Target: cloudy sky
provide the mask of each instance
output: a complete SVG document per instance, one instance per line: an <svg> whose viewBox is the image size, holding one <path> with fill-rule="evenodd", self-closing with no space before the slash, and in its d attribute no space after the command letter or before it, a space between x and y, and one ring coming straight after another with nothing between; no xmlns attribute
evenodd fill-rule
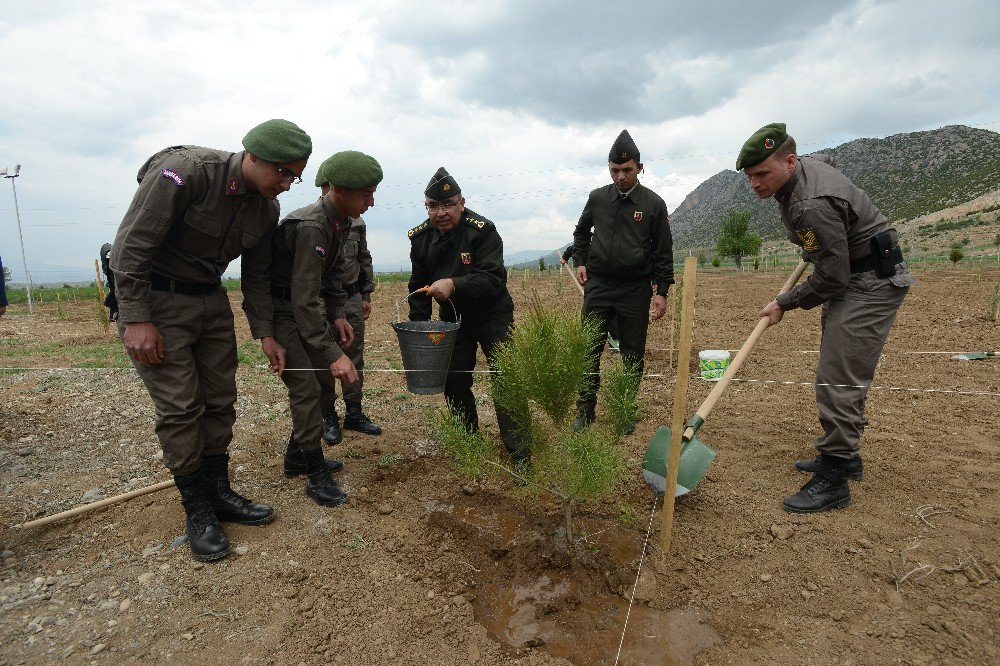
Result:
<svg viewBox="0 0 1000 666"><path fill-rule="evenodd" d="M805 150L953 124L999 129L1000 6L990 0L811 2L610 2L523 0L485 2L323 1L75 2L5 2L0 17L0 167L23 164L16 184L28 263L36 283L60 278L38 264L90 267L101 243L111 240L135 189L135 172L151 153L181 142L237 151L247 129L270 117L287 117L311 133L316 151L302 183L279 198L285 213L310 202L318 195L311 182L321 159L341 149L358 149L376 156L387 174L367 215L369 241L377 266L404 266L409 255L405 230L423 221L422 189L437 167L445 165L462 185L469 207L497 222L507 252L556 247L568 242L588 191L607 182L606 155L616 134L626 126L639 144L646 170L642 181L662 195L672 211L697 184L733 163L742 141L761 124L784 120ZM0 190L0 255L16 274L22 273L10 180Z"/></svg>

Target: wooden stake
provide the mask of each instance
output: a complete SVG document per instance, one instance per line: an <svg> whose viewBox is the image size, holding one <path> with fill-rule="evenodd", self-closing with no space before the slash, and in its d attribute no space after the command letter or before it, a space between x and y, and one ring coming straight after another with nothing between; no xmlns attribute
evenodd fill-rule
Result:
<svg viewBox="0 0 1000 666"><path fill-rule="evenodd" d="M96 282L98 293L98 310L103 326L105 336L108 335L110 322L104 305L105 297L99 262L100 261L95 259L94 264L95 264Z"/></svg>
<svg viewBox="0 0 1000 666"><path fill-rule="evenodd" d="M569 275L570 279L576 286L579 290L582 295L584 294L584 287L578 282L574 273L569 267L567 262L561 262L560 266L566 269L566 270Z"/></svg>
<svg viewBox="0 0 1000 666"><path fill-rule="evenodd" d="M61 520L79 515L113 504L121 502L171 487L175 485L173 480L168 480L154 485L132 491L102 500L25 523L18 527L25 528L40 527Z"/></svg>
<svg viewBox="0 0 1000 666"><path fill-rule="evenodd" d="M676 295L677 289L668 289L668 311L670 315L669 330L668 359L667 368L673 368L673 355L675 344L675 328L677 315L676 310Z"/></svg>
<svg viewBox="0 0 1000 666"><path fill-rule="evenodd" d="M691 355L697 262L695 258L685 258L683 282L682 307L676 373L676 385L673 401L673 416L671 426L671 437L667 469L661 531L661 548L665 554L669 549L671 541L676 488L685 419L687 391L690 372L689 367Z"/></svg>

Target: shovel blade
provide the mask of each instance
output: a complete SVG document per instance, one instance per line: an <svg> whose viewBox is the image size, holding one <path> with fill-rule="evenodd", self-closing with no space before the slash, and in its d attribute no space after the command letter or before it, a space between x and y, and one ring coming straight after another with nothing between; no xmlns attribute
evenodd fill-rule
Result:
<svg viewBox="0 0 1000 666"><path fill-rule="evenodd" d="M714 450L695 436L689 441L682 442L675 496L681 496L693 490L703 477L716 454ZM650 488L659 495L665 493L668 455L670 451L671 431L670 427L661 427L656 432L650 442L642 466L643 476Z"/></svg>

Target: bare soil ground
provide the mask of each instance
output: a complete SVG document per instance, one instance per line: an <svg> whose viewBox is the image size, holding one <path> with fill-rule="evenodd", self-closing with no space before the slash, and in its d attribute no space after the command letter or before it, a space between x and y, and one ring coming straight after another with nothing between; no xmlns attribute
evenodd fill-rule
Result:
<svg viewBox="0 0 1000 666"><path fill-rule="evenodd" d="M1000 272L921 272L891 334L869 399L864 481L853 483L854 506L827 514L799 517L781 511L780 500L807 480L790 463L813 454L811 443L818 430L811 384L819 335L819 311L794 312L770 329L699 434L720 453L702 484L678 502L671 551L659 550L659 505L638 475L639 463L654 430L670 421L673 375L666 362L667 325L652 325L641 399L643 419L626 445L635 469L621 494L580 507L578 558L570 562L557 535L562 520L557 506L527 502L506 480L478 484L457 476L429 437L420 413L442 399L407 394L391 320L404 285L382 283L369 331L366 411L386 429L380 438L349 432L341 445L326 450L347 464L339 479L352 497L342 508L320 508L305 496L303 480L283 477L280 457L290 428L286 396L281 382L259 369L242 315L237 332L246 361L239 369L239 416L232 448L234 485L250 496L274 504L280 517L267 527L228 527L235 553L216 564L196 564L183 543L183 511L173 488L40 529L16 529L21 522L169 478L158 457L151 404L135 373L126 365L115 339L104 335L89 304L65 304L24 317L20 307L0 320L0 366L21 369L0 374L0 555L0 664L89 663L612 664L621 643L622 664L997 664L1000 599L1000 448L996 426L1000 403L999 358L959 363L950 354L1000 347L1000 328L984 316ZM699 276L694 349L738 348L785 277L779 272L744 275L704 271ZM535 290L552 307L579 307L579 293L565 280L514 277L510 289L520 304ZM627 628L621 639L653 505L658 507ZM687 411L692 414L712 385L695 381ZM483 427L496 429L491 405L482 400ZM475 391L486 397L485 378Z"/></svg>

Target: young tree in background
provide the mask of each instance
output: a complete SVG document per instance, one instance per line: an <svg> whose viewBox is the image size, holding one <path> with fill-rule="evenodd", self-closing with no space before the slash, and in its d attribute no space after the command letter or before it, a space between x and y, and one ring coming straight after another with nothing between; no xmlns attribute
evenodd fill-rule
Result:
<svg viewBox="0 0 1000 666"><path fill-rule="evenodd" d="M730 257L734 260L737 270L741 268L742 257L751 256L759 254L762 244L761 237L749 231L749 221L752 214L751 211L731 211L724 222L717 245L717 251L720 256Z"/></svg>

